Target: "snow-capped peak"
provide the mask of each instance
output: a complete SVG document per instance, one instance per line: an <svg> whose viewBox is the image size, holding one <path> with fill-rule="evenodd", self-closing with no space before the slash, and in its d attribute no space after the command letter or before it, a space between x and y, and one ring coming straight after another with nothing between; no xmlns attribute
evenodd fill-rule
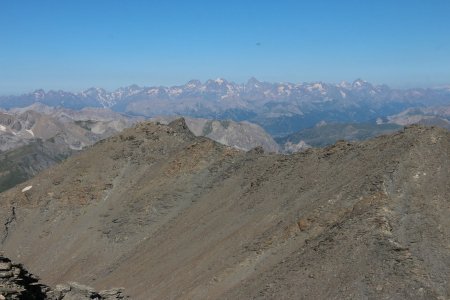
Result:
<svg viewBox="0 0 450 300"><path fill-rule="evenodd" d="M224 79L220 78L217 78L216 80L215 78L215 82L220 85L224 83Z"/></svg>

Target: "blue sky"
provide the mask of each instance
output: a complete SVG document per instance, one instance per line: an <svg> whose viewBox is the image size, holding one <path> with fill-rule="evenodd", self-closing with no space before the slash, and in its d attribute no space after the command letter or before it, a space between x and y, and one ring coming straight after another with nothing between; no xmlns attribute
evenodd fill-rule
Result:
<svg viewBox="0 0 450 300"><path fill-rule="evenodd" d="M450 1L446 0L310 1L262 1L250 0L204 1L70 0L0 0L0 94L21 93L39 88L77 91L92 86L99 86L110 90L135 83L141 85L166 85L181 84L191 79L225 78L237 82L245 82L251 75L261 80L298 82L311 81L337 82L361 78L376 83L385 83L395 87L450 85Z"/></svg>

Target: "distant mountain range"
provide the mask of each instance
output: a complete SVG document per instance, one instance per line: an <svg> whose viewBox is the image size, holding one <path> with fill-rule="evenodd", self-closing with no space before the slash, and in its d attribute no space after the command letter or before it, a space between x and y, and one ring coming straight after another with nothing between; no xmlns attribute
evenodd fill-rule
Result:
<svg viewBox="0 0 450 300"><path fill-rule="evenodd" d="M305 83L276 83L262 82L252 77L246 84L239 84L220 78L203 82L194 79L183 85L168 87L141 87L136 85L120 88L112 92L108 92L100 88L93 88L77 93L37 90L31 93L18 96L0 96L0 107L7 109L14 107L24 107L39 102L50 106L80 109L87 107L103 107L112 109L113 111L149 117L164 115L180 115L198 118L219 119L230 119L236 121L248 121L258 124L274 136L284 136L315 125L321 121L354 123L367 122L399 113L407 109L446 105L450 105L450 88L445 86L431 89L416 88L403 90L391 88L385 85L375 85L359 79L351 83L330 84L321 82Z"/></svg>

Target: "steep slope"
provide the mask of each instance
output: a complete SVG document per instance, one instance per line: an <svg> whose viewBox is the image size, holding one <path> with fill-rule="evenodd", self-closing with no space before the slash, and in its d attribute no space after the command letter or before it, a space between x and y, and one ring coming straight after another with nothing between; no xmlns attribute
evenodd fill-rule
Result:
<svg viewBox="0 0 450 300"><path fill-rule="evenodd" d="M0 234L1 247L9 257L24 263L47 283L76 280L99 289L122 285L134 299L214 298L236 299L261 298L291 299L396 298L433 299L449 298L450 258L449 194L450 136L447 130L412 126L398 133L359 143L342 142L323 149L314 149L288 156L262 153L256 149L245 153L192 134L183 120L176 120L167 126L143 123L116 136L103 141L37 176L33 179L0 195L0 224L5 224Z"/></svg>

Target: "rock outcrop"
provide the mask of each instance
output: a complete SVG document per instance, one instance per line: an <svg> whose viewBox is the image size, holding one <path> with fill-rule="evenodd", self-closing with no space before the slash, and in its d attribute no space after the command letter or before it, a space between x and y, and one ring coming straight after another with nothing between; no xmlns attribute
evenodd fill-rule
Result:
<svg viewBox="0 0 450 300"><path fill-rule="evenodd" d="M93 288L73 282L58 285L53 289L46 285L39 283L39 278L28 272L23 265L15 263L0 253L0 300L41 300L45 299L54 300L110 300L129 299L123 293L123 288L104 290L97 293Z"/></svg>
<svg viewBox="0 0 450 300"><path fill-rule="evenodd" d="M237 122L230 120L213 120L198 118L185 118L185 122L189 129L193 133L197 136L204 136L225 145L234 147L241 150L247 151L256 147L260 146L267 152L279 152L280 148L273 138L260 126L256 124L247 121ZM155 117L150 120L164 124L167 124L175 119L180 117L174 116L159 117Z"/></svg>

